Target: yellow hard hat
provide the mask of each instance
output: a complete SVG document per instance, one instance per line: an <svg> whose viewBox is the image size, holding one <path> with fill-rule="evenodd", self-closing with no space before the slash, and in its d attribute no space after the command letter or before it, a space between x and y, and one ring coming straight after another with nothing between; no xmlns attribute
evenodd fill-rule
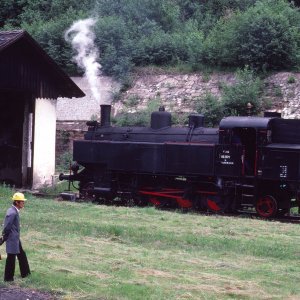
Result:
<svg viewBox="0 0 300 300"><path fill-rule="evenodd" d="M17 192L13 195L12 200L15 201L26 201L24 194L19 192Z"/></svg>

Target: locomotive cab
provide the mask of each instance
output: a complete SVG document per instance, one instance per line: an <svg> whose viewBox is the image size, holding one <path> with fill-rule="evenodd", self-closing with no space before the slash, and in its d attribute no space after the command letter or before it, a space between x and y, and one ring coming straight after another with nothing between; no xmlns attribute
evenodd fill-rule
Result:
<svg viewBox="0 0 300 300"><path fill-rule="evenodd" d="M294 206L299 206L299 199L297 199L299 189L300 173L300 136L299 132L300 120L293 120L281 119L276 116L263 118L253 117L231 117L225 118L221 121L220 126L219 143L231 149L235 149L236 145L241 146L242 158L241 175L235 183L236 195L236 200L242 208L249 207L254 207L260 216L267 217L272 217L279 214L283 215L290 212L290 208Z"/></svg>
<svg viewBox="0 0 300 300"><path fill-rule="evenodd" d="M238 152L242 157L236 157L236 160L241 159L242 163L239 171L241 176L255 176L257 173L257 167L258 157L261 147L269 143L270 143L270 136L271 128L270 124L271 118L247 117L227 117L222 120L220 124L220 128L219 141L220 145L226 145L232 151L237 148L240 150Z"/></svg>
<svg viewBox="0 0 300 300"><path fill-rule="evenodd" d="M256 151L257 143L256 138L257 134L255 128L244 127L240 128L236 127L232 129L231 141L231 145L241 145L242 149L242 174L245 175L250 176L254 176L255 172L256 160Z"/></svg>

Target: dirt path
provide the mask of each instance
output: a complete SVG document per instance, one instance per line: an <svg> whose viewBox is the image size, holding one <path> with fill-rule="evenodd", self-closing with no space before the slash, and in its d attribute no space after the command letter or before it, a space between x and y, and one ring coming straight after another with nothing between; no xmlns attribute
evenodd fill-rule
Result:
<svg viewBox="0 0 300 300"><path fill-rule="evenodd" d="M6 287L0 286L0 300L55 300L59 299L59 298L52 294L44 292L40 292L35 290L21 288L16 286Z"/></svg>

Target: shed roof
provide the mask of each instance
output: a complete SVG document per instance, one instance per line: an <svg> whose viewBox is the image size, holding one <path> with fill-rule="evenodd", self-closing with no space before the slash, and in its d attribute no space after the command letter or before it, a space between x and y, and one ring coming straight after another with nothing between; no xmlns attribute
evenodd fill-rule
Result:
<svg viewBox="0 0 300 300"><path fill-rule="evenodd" d="M44 91L43 94L38 94L41 92L35 92L35 97L49 97L49 95L53 95L56 97L66 97L70 98L75 97L82 97L86 95L84 93L71 79L41 47L25 30L14 30L10 31L0 31L0 57L11 50L13 46L18 44L18 47L20 55L24 52L23 46L27 48L30 53L32 53L33 60L37 60L43 62L38 67L45 73L46 68L47 77L46 81L51 79L51 85L47 89L55 89L55 91L48 92L48 93ZM12 55L18 56L15 51ZM42 79L43 85L45 81L45 78Z"/></svg>

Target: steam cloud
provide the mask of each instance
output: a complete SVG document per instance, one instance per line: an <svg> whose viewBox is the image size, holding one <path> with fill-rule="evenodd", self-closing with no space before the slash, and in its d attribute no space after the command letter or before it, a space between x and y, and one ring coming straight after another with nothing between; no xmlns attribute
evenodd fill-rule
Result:
<svg viewBox="0 0 300 300"><path fill-rule="evenodd" d="M100 74L100 70L101 66L97 61L99 56L99 52L94 43L95 35L93 31L93 27L98 20L91 18L77 21L65 32L65 40L70 43L77 53L77 55L73 58L79 67L85 71L85 75L91 88L92 93L94 97L97 101L100 101L100 95L99 90L97 87L97 78Z"/></svg>

